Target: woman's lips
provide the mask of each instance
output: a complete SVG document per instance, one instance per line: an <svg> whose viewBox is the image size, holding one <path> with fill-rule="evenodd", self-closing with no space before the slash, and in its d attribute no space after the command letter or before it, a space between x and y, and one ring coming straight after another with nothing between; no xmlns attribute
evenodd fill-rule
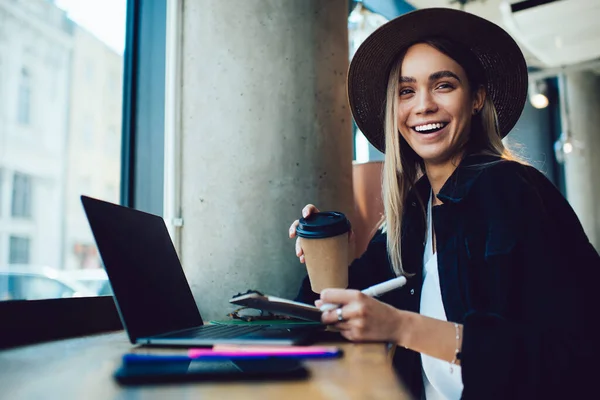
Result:
<svg viewBox="0 0 600 400"><path fill-rule="evenodd" d="M450 124L444 124L446 125L442 128L435 131L430 131L429 133L425 132L420 132L413 128L412 129L418 136L420 138L427 141L435 139L445 133L449 125Z"/></svg>

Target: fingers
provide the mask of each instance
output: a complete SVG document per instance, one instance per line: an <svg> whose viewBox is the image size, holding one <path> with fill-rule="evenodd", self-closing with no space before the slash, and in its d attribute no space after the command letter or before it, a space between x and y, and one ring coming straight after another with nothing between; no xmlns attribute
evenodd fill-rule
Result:
<svg viewBox="0 0 600 400"><path fill-rule="evenodd" d="M342 329L342 326L344 322L339 320L337 312L338 309L334 309L332 310L323 312L321 316L321 321L324 323L322 324L331 325L335 324L337 329ZM346 318L345 317L343 313L344 310L342 306L342 318Z"/></svg>
<svg viewBox="0 0 600 400"><path fill-rule="evenodd" d="M299 257L299 262L304 263L305 261L303 251L301 247L299 239L296 239L295 247L295 251L298 258ZM289 237L291 238L295 238L296 236L296 228L299 224L299 220L295 220L292 224L289 229Z"/></svg>
<svg viewBox="0 0 600 400"><path fill-rule="evenodd" d="M316 303L314 303L317 308L319 308L324 304L322 300L319 299L314 302Z"/></svg>
<svg viewBox="0 0 600 400"><path fill-rule="evenodd" d="M307 204L302 210L302 216L305 218L314 213L319 212L318 208L311 204ZM305 259L302 248L301 248L299 240L297 238L295 246L296 255L301 263L305 263ZM291 225L288 230L288 234L290 239L296 238L296 230L299 225L299 220L295 220Z"/></svg>
<svg viewBox="0 0 600 400"><path fill-rule="evenodd" d="M296 237L296 228L297 228L299 224L299 220L295 220L291 225L289 229L289 237L292 238Z"/></svg>
<svg viewBox="0 0 600 400"><path fill-rule="evenodd" d="M324 311L322 314L322 321L327 324L336 324L337 328L340 322L352 322L353 326L358 327L362 327L364 323L364 319L367 315L365 305L361 302L352 302L341 307L332 310ZM341 315L342 321L340 321L340 314L339 309L341 309Z"/></svg>
<svg viewBox="0 0 600 400"><path fill-rule="evenodd" d="M335 331L339 331L345 338L351 341L362 341L365 337L364 332L365 322L361 317L355 318L354 317L349 305L341 308L342 312L342 321L339 320L338 316L337 309L329 311L323 312L321 319L323 324L331 326Z"/></svg>
<svg viewBox="0 0 600 400"><path fill-rule="evenodd" d="M304 263L305 261L303 251L303 250L301 247L300 242L297 238L296 242L295 247L296 254L298 258L299 258L301 263Z"/></svg>
<svg viewBox="0 0 600 400"><path fill-rule="evenodd" d="M319 209L315 206L312 204L308 204L303 208L301 213L302 213L303 218L305 218L314 213L318 213ZM297 228L299 224L299 220L295 220L291 225L289 229L289 237L292 238L296 237L296 228Z"/></svg>
<svg viewBox="0 0 600 400"><path fill-rule="evenodd" d="M339 304L345 305L353 301L360 301L365 295L358 290L348 289L328 288L330 289L324 289L321 293L320 298L324 303Z"/></svg>
<svg viewBox="0 0 600 400"><path fill-rule="evenodd" d="M319 211L317 207L312 204L309 204L305 206L302 211L302 216L305 218L314 213L318 213Z"/></svg>
<svg viewBox="0 0 600 400"><path fill-rule="evenodd" d="M352 329L352 327L350 323L346 322L337 322L339 323L335 324L335 328L343 333L344 331L348 331Z"/></svg>

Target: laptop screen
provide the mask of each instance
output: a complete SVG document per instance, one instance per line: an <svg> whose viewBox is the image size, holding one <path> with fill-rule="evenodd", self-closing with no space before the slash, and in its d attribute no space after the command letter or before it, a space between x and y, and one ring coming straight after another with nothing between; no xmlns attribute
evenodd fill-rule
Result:
<svg viewBox="0 0 600 400"><path fill-rule="evenodd" d="M164 221L161 217L88 197L80 196L114 294L115 301L125 328L132 342L139 338L175 331L202 325L202 320Z"/></svg>

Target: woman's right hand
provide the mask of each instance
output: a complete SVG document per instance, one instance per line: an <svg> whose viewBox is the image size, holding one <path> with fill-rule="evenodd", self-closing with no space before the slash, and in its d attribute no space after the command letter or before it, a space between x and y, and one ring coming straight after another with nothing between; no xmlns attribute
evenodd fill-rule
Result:
<svg viewBox="0 0 600 400"><path fill-rule="evenodd" d="M296 242L295 247L296 254L299 259L301 263L305 263L305 259L303 251L300 244L299 238L296 237L296 229L299 224L299 220L295 220L292 224L289 229L289 236L291 239L296 238ZM303 218L306 218L312 214L320 212L318 208L312 204L307 204L302 210L302 214ZM349 254L352 256L354 253L355 237L352 229L351 229L348 236L349 244ZM351 261L354 258L350 258Z"/></svg>
<svg viewBox="0 0 600 400"><path fill-rule="evenodd" d="M292 224L289 229L289 236L291 239L296 238L296 241L295 248L296 254L302 264L305 262L304 254L300 244L299 240L296 236L296 229L299 224L299 220L295 220ZM307 204L302 210L302 214L303 218L307 218L309 216L314 213L318 213L319 211L316 206L311 204Z"/></svg>

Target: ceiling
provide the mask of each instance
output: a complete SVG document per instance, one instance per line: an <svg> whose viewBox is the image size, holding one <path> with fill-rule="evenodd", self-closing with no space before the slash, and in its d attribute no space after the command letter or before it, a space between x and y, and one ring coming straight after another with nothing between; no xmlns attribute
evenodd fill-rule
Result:
<svg viewBox="0 0 600 400"><path fill-rule="evenodd" d="M489 20L504 28L514 37L525 55L528 65L535 68L561 67L586 61L600 59L600 22L600 0L559 0L517 12L510 12L510 4L522 3L522 0L476 0L464 6L464 10ZM459 9L459 5L448 0L408 0L415 8L443 7ZM504 15L501 10L502 2L505 10Z"/></svg>

